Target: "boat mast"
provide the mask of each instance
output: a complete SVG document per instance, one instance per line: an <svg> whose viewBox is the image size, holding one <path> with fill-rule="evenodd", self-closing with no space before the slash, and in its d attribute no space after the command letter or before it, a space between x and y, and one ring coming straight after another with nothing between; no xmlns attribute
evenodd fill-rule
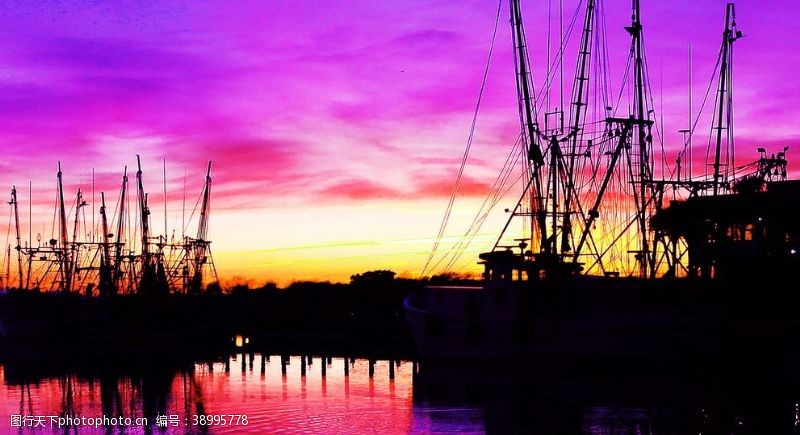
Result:
<svg viewBox="0 0 800 435"><path fill-rule="evenodd" d="M11 258L10 260L11 252L11 245L8 243L7 247L5 259L5 264L3 265L5 268L5 286L0 279L0 287L10 288L11 278L11 271L10 273L11 265Z"/></svg>
<svg viewBox="0 0 800 435"><path fill-rule="evenodd" d="M150 250L149 219L150 211L148 205L148 196L143 187L142 172L140 160L140 156L137 154L137 190L140 218L141 240L141 255L142 267L140 272L138 289L139 293L155 293L159 290L157 273Z"/></svg>
<svg viewBox="0 0 800 435"><path fill-rule="evenodd" d="M610 182L618 161L623 151L629 148L628 139L631 128L637 123L633 120L628 118L607 118L608 124L619 124L623 128L615 130L615 135L619 137L619 141L615 149L611 154L611 159L594 202L587 215L588 216L582 233L574 253L573 262L577 263L578 258L596 220L600 216L599 209Z"/></svg>
<svg viewBox="0 0 800 435"><path fill-rule="evenodd" d="M515 50L516 65L517 87L519 101L520 119L523 125L523 141L527 146L530 175L534 189L531 202L531 216L535 222L540 234L540 252L551 253L551 245L548 241L546 218L546 210L544 206L542 190L541 168L544 164L544 157L536 139L539 134L536 116L536 109L533 100L533 87L531 80L527 47L519 0L510 1L512 32Z"/></svg>
<svg viewBox="0 0 800 435"><path fill-rule="evenodd" d="M631 169L636 169L638 173L633 173L634 190L640 243L637 259L640 266L640 277L647 277L650 269L650 250L647 231L647 210L650 200L648 193L648 188L651 184L652 178L649 165L650 161L649 151L652 138L650 130L652 124L648 124L645 111L646 104L642 34L642 26L640 16L640 0L633 0L632 26L624 28L631 34L633 39L634 63L634 74L635 96L634 102L635 122L638 139L638 153L634 154L635 158L630 161Z"/></svg>
<svg viewBox="0 0 800 435"><path fill-rule="evenodd" d="M578 154L578 145L580 138L581 122L587 106L589 73L588 68L593 32L595 0L588 0L587 3L578 61L577 74L574 87L574 100L571 104L571 127L567 138L571 140L566 186L561 244L561 252L565 253L570 251L570 238L572 234L571 214L573 198L576 193L574 174L576 158L584 154Z"/></svg>
<svg viewBox="0 0 800 435"><path fill-rule="evenodd" d="M115 249L115 257L113 266L112 281L112 291L116 291L120 280L121 268L123 256L124 240L125 240L124 233L125 228L124 223L126 196L128 180L127 171L127 166L125 166L122 181L120 195L119 205Z"/></svg>
<svg viewBox="0 0 800 435"><path fill-rule="evenodd" d="M110 276L111 270L111 263L109 243L109 233L108 224L104 194L104 192L101 192L101 205L99 210L101 217L101 225L103 233L102 249L100 273L100 291L103 296L111 295L116 293L116 287L114 284L112 276Z"/></svg>
<svg viewBox="0 0 800 435"><path fill-rule="evenodd" d="M87 205L86 201L83 200L81 187L77 191L73 228L73 235L72 242L70 249L72 260L71 264L70 275L74 277L78 266L78 245L79 213L81 208Z"/></svg>
<svg viewBox="0 0 800 435"><path fill-rule="evenodd" d="M719 80L716 125L714 128L716 131L716 139L714 163L713 166L714 172L712 181L713 185L713 196L718 195L722 176L720 167L721 165L721 155L722 131L730 128L730 118L732 114L732 102L730 92L730 70L732 67L731 59L732 55L733 43L742 35L741 31L736 30L735 13L735 7L733 3L728 3L726 8L725 29L723 33L723 39ZM728 122L723 122L724 118ZM732 132L728 131L729 136Z"/></svg>
<svg viewBox="0 0 800 435"><path fill-rule="evenodd" d="M212 180L210 174L212 164L209 160L203 192L200 219L198 225L197 236L193 244L195 249L194 256L194 275L192 279L192 291L195 295L202 290L203 278L202 270L206 262L206 253L209 243L206 239L207 235L209 214L210 212L210 189Z"/></svg>
<svg viewBox="0 0 800 435"><path fill-rule="evenodd" d="M138 169L136 174L137 184L138 203L140 211L141 241L142 243L141 252L144 264L149 264L150 259L149 246L149 210L147 204L147 196L143 188L142 173L140 160L140 156L137 154L137 165Z"/></svg>
<svg viewBox="0 0 800 435"><path fill-rule="evenodd" d="M20 229L17 195L15 186L12 186L11 195L11 200L9 203L13 208L15 224L16 242L15 250L17 251L17 257L19 281L18 288L23 289L23 276L22 255L22 251Z"/></svg>
<svg viewBox="0 0 800 435"><path fill-rule="evenodd" d="M30 179L29 182L29 238L27 246L27 252L28 256L27 263L28 267L26 273L25 289L29 289L30 285L31 270L33 261L34 250L32 242L32 186L32 182Z"/></svg>
<svg viewBox="0 0 800 435"><path fill-rule="evenodd" d="M64 197L61 164L59 160L58 165L57 178L58 184L59 218L60 246L61 268L61 276L62 292L71 292L71 265L70 252L68 248L68 241L66 217L66 213L64 201Z"/></svg>

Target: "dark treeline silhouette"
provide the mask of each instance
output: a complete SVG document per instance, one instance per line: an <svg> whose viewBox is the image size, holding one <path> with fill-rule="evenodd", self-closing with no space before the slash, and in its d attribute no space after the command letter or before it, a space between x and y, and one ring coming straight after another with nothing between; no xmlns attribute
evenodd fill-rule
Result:
<svg viewBox="0 0 800 435"><path fill-rule="evenodd" d="M411 293L429 285L460 285L478 282L467 276L452 274L419 279L397 277L392 270L372 270L352 275L349 283L297 281L282 289L273 283L267 283L260 287L252 288L247 284L237 284L226 290L229 296L224 300L237 308L226 311L235 313L235 318L231 319L235 332L251 337L255 346L262 346L282 342L330 347L332 351L377 351L407 355L413 352L412 340L406 324L402 301Z"/></svg>
<svg viewBox="0 0 800 435"><path fill-rule="evenodd" d="M478 283L467 276L450 274L421 279L401 278L389 270L371 270L352 275L349 283L296 281L282 289L272 282L256 288L242 282L226 288L215 282L208 285L205 291L195 295L177 294L167 297L124 295L102 298L87 298L77 294L43 293L33 291L11 290L0 296L0 318L3 328L2 340L43 340L75 346L112 348L116 351L151 350L181 346L188 348L230 345L233 335L247 336L250 348L268 351L308 351L345 352L353 354L379 354L397 358L413 356L413 343L405 319L403 301L410 293L419 291L427 285L461 285Z"/></svg>

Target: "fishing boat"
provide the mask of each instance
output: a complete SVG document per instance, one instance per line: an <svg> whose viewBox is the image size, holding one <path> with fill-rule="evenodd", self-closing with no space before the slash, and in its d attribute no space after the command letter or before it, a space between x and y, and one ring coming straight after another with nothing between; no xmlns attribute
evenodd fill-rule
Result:
<svg viewBox="0 0 800 435"><path fill-rule="evenodd" d="M12 187L10 205L13 219L4 264L4 287L0 292L0 340L39 340L94 343L118 343L124 346L136 342L173 343L177 340L208 338L227 318L216 293L207 291L207 276L216 282L216 271L207 237L211 195L211 165L209 161L202 192L198 200L196 237L182 236L154 235L151 226L151 212L144 186L141 162L137 155L135 200L129 197L127 166L123 172L116 209L112 213L107 209L105 192L100 192L99 216L87 216L88 203L79 188L75 195L75 201L70 208L66 200L61 163L58 164L56 205L52 238L43 238L41 234L24 242L20 229L20 209L16 186ZM166 199L166 175L163 194ZM129 206L133 200L137 207Z"/></svg>
<svg viewBox="0 0 800 435"><path fill-rule="evenodd" d="M406 316L421 357L429 359L509 359L530 358L564 360L609 358L661 360L792 354L800 323L796 310L800 297L788 286L800 264L800 182L787 179L787 147L774 154L760 147L758 160L744 165L735 165L731 79L734 43L743 36L736 23L734 4L727 4L723 37L716 70L709 88L717 90L705 172L700 176L692 171L692 139L699 117L692 114L674 165L656 165L659 130L648 73L639 0L632 1L627 68L618 94L609 92L608 71L599 65L609 57L598 0L579 2L583 17L571 101L554 109L548 93L557 81L559 63L548 59L544 85L535 90L520 0L509 1L521 133L498 180L508 179L515 156L523 167L518 200L492 249L478 256L483 269L481 286L429 286L404 300ZM563 55L568 38L562 34L556 52ZM513 222L523 221L521 234L512 234ZM589 98L590 91L599 90L601 95ZM474 224L464 238L475 235ZM496 183L494 192L506 188Z"/></svg>

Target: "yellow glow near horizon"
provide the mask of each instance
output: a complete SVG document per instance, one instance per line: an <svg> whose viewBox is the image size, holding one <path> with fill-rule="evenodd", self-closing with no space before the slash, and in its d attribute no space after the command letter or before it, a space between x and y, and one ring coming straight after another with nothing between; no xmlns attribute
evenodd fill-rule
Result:
<svg viewBox="0 0 800 435"><path fill-rule="evenodd" d="M347 282L351 275L373 269L391 269L401 276L418 277L433 246L443 210L441 203L430 201L411 203L373 203L357 205L335 205L310 208L293 208L218 214L215 218L212 231L214 254L215 263L223 284L246 282L257 285L270 281L283 286L295 281L308 280ZM453 213L448 237L443 240L439 252L444 252L460 240L461 232L472 219L475 208L471 204ZM479 235L458 263L460 272L475 272L478 253L491 247L496 235L491 232ZM241 233L241 228L251 228L247 237L228 238L226 228ZM498 209L494 217L505 218L503 211ZM489 223L487 230L496 228Z"/></svg>

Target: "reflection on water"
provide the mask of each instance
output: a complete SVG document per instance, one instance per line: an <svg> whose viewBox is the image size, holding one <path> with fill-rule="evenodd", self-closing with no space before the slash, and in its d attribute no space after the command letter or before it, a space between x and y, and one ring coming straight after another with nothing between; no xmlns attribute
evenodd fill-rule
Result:
<svg viewBox="0 0 800 435"><path fill-rule="evenodd" d="M531 364L516 364L490 368L485 367L464 369L445 365L421 365L414 378L414 422L420 430L446 430L454 426L466 429L502 433L570 434L575 433L608 435L649 434L800 434L800 385L789 369L774 366L700 367L663 367L644 370L631 367L621 370L617 368L532 368Z"/></svg>
<svg viewBox="0 0 800 435"><path fill-rule="evenodd" d="M472 369L407 362L356 358L239 353L226 358L188 363L166 362L156 354L119 369L117 364L104 365L99 359L93 366L66 370L46 369L26 363L4 362L0 369L0 433L28 433L32 430L11 426L12 416L49 416L146 418L149 426L101 427L76 426L60 429L59 433L242 433L245 419L230 425L232 416L246 416L247 430L327 433L490 432L621 434L716 434L799 433L800 409L797 391L779 379L737 376L709 381L707 376L688 376L684 373L612 377L564 376L527 369L523 366ZM215 416L211 426L199 425L198 416ZM51 421L43 421L49 433Z"/></svg>
<svg viewBox="0 0 800 435"><path fill-rule="evenodd" d="M412 416L412 363L397 361L375 361L360 359L248 354L238 354L222 361L196 363L181 369L149 367L134 376L111 376L85 377L66 375L36 379L17 379L6 367L0 368L2 414L0 418L0 434L10 430L11 415L55 416L60 415L95 417L105 416L146 417L153 431L159 431L156 423L158 416L179 416L180 425L174 427L167 422L167 433L232 433L242 431L243 419L238 426L199 427L192 424L198 415L246 415L248 429L325 432L370 432L399 433L410 431ZM126 433L145 432L146 428L128 427ZM80 432L93 432L83 426Z"/></svg>

